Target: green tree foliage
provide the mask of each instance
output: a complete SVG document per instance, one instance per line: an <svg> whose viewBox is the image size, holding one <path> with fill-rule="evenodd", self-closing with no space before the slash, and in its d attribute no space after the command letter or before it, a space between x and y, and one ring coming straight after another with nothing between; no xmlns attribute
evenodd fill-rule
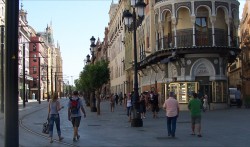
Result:
<svg viewBox="0 0 250 147"><path fill-rule="evenodd" d="M100 88L109 81L110 75L110 71L108 67L108 62L104 60L100 60L102 61L98 61L94 64L90 64L85 66L83 70L80 74L80 76L79 80L75 83L77 88L80 90L81 89L84 91L98 90Z"/></svg>
<svg viewBox="0 0 250 147"><path fill-rule="evenodd" d="M102 88L102 86L108 82L110 78L110 71L108 67L108 61L103 60L99 60L101 61L98 61L93 64L86 65L81 73L79 79L75 82L76 88L80 91L84 91L82 92L87 93L90 91L96 91L96 96L99 102L99 96L101 92Z"/></svg>

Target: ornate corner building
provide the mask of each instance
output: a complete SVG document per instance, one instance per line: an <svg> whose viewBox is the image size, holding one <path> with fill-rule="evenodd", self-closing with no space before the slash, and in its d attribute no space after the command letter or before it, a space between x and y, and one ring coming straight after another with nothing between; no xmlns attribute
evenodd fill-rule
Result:
<svg viewBox="0 0 250 147"><path fill-rule="evenodd" d="M210 109L216 109L226 107L228 100L228 74L227 76L228 65L234 62L240 51L238 43L239 9L239 2L236 0L209 0L205 1L201 0L151 0L147 2L146 13L142 25L138 27L137 32L140 35L136 38L137 44L140 75L139 82L140 92L155 90L159 93L161 102L163 102L167 96L169 91L174 91L182 109L186 109L192 93L196 92L202 95L207 94L209 97ZM125 34L126 42L129 34ZM125 61L130 57L125 56ZM125 51L129 47L125 45Z"/></svg>

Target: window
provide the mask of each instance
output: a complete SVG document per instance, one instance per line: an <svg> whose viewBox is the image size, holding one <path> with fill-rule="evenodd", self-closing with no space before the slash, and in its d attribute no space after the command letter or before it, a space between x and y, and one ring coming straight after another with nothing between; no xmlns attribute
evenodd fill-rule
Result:
<svg viewBox="0 0 250 147"><path fill-rule="evenodd" d="M37 44L33 43L33 51L36 51L36 45Z"/></svg>
<svg viewBox="0 0 250 147"><path fill-rule="evenodd" d="M208 33L207 18L205 17L198 17L197 16L195 25L196 33L196 44L199 46L204 45L208 45Z"/></svg>
<svg viewBox="0 0 250 147"><path fill-rule="evenodd" d="M33 74L36 74L37 70L37 67L35 66L33 66Z"/></svg>

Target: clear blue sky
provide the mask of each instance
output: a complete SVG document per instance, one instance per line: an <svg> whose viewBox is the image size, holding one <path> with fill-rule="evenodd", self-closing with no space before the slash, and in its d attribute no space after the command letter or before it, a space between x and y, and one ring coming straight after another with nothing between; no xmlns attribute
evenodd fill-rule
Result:
<svg viewBox="0 0 250 147"><path fill-rule="evenodd" d="M68 79L70 84L72 84L73 80L78 78L79 73L82 71L87 54L90 54L90 39L93 35L97 39L99 36L102 42L104 35L105 27L109 26L108 25L109 19L109 10L112 0L20 0L20 3L23 3L23 9L28 12L27 16L28 24L34 28L38 32L45 31L47 24L52 23L54 39L55 43L59 42L62 56L63 60L63 71L66 79Z"/></svg>
<svg viewBox="0 0 250 147"><path fill-rule="evenodd" d="M52 23L55 44L59 42L61 50L63 61L63 71L66 79L68 79L70 84L73 84L73 80L78 78L79 73L81 72L84 66L84 60L86 59L86 55L90 53L90 39L93 35L96 39L100 36L101 41L103 40L105 27L109 26L108 25L109 19L109 10L112 0L20 0L20 3L23 3L23 9L27 11L28 14L27 17L30 27L31 26L38 32L44 31L47 25L48 24ZM242 11L245 0L239 0L241 4L240 9L240 18ZM117 0L113 1L117 4Z"/></svg>

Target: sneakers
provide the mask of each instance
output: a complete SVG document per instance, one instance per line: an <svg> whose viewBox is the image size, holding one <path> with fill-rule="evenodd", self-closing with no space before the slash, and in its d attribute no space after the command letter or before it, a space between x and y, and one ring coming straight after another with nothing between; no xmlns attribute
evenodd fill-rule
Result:
<svg viewBox="0 0 250 147"><path fill-rule="evenodd" d="M77 140L79 140L80 136L81 135L77 135Z"/></svg>
<svg viewBox="0 0 250 147"><path fill-rule="evenodd" d="M73 142L76 142L77 141L76 138L73 138Z"/></svg>

